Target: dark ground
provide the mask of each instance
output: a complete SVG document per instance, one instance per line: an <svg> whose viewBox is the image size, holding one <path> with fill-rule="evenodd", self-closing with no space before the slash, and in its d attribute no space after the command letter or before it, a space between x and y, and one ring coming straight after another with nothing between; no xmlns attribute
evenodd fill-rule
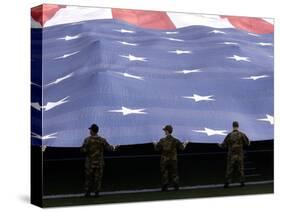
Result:
<svg viewBox="0 0 281 212"><path fill-rule="evenodd" d="M209 188L189 190L185 190L162 192L149 192L130 194L121 194L109 195L101 196L97 198L93 197L88 198L82 197L61 198L55 199L50 199L44 200L43 205L45 207L67 206L80 205L96 204L119 203L131 202L150 201L165 200L178 199L197 198L216 197L227 196L242 195L265 194L273 193L273 183L268 184L254 185L249 185L245 187L241 188L237 186L226 189L222 188Z"/></svg>
<svg viewBox="0 0 281 212"><path fill-rule="evenodd" d="M102 191L111 191L130 190L160 188L159 154L154 151L152 144L141 145L121 146L118 152L106 152L104 175ZM43 179L43 192L44 196L62 194L78 194L83 192L84 174L84 157L77 148L48 148L44 153L43 162L44 166ZM186 186L223 184L226 164L226 152L214 144L200 144L190 143L185 151L179 153L179 166L180 186ZM221 188L209 188L184 191L163 193L158 192L131 194L113 195L108 195L95 199L72 198L48 199L44 199L43 203L44 207L66 205L91 204L157 200L202 197L222 196L267 193L273 193L273 183L270 184L256 185L250 185L243 188L231 188L226 190ZM265 141L263 142L252 142L251 146L245 149L245 167L246 181L251 182L273 180L273 141Z"/></svg>

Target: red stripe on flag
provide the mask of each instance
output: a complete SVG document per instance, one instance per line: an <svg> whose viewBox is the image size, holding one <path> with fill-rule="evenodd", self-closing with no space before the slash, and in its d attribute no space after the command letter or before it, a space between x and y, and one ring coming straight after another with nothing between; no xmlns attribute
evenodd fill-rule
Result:
<svg viewBox="0 0 281 212"><path fill-rule="evenodd" d="M171 30L176 29L175 25L173 23L170 19L166 12L152 11L135 10L125 9L112 9L112 15L114 19L116 19L121 20L140 27L152 29L162 29Z"/></svg>
<svg viewBox="0 0 281 212"><path fill-rule="evenodd" d="M274 26L270 23L260 18L245 17L229 16L220 16L223 18L227 18L230 23L235 27L239 29L240 29L254 33L261 34L266 34L274 32Z"/></svg>
<svg viewBox="0 0 281 212"><path fill-rule="evenodd" d="M57 11L66 6L61 5L49 4L43 4L41 5L40 5L31 9L31 15L33 19L41 24L42 27L45 23L47 21L53 17Z"/></svg>

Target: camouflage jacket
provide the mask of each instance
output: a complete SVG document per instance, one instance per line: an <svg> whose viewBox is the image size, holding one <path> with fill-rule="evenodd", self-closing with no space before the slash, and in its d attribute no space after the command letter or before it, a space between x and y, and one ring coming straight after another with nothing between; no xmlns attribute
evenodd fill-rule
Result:
<svg viewBox="0 0 281 212"><path fill-rule="evenodd" d="M86 163L90 163L93 165L103 165L104 163L104 150L108 150L111 151L113 150L113 146L112 146L107 142L105 138L104 138L100 136L96 135L94 136L90 136L85 139L81 149L82 152L86 153Z"/></svg>
<svg viewBox="0 0 281 212"><path fill-rule="evenodd" d="M160 139L160 141L156 144L155 148L156 150L161 152L161 162L163 162L171 160L177 160L177 150L182 150L184 149L184 145L177 139L172 136L173 135L169 135L164 138Z"/></svg>
<svg viewBox="0 0 281 212"><path fill-rule="evenodd" d="M228 155L229 159L233 158L236 157L234 158L240 157L238 158L243 158L243 148L244 146L248 146L250 143L248 137L243 133L237 130L234 130L226 136L221 146L228 149Z"/></svg>

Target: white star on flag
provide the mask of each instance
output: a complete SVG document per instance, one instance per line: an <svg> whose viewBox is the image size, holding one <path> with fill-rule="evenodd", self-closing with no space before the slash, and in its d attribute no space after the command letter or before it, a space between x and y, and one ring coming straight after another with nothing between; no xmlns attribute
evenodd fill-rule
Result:
<svg viewBox="0 0 281 212"><path fill-rule="evenodd" d="M170 31L164 33L169 34L177 34L180 33L176 31L172 32L168 32Z"/></svg>
<svg viewBox="0 0 281 212"><path fill-rule="evenodd" d="M194 73L203 72L199 69L194 69L192 70L184 70L174 72L176 73L181 73L185 74Z"/></svg>
<svg viewBox="0 0 281 212"><path fill-rule="evenodd" d="M179 55L182 54L190 54L193 52L186 50L176 50L174 51L168 51L171 53L175 53Z"/></svg>
<svg viewBox="0 0 281 212"><path fill-rule="evenodd" d="M268 78L270 76L266 75L261 75L257 76L253 76L241 78L244 79L256 80L264 78Z"/></svg>
<svg viewBox="0 0 281 212"><path fill-rule="evenodd" d="M62 56L57 57L54 59L63 59L71 56L76 54L80 52L81 51L77 51L72 53L66 54L65 54Z"/></svg>
<svg viewBox="0 0 281 212"><path fill-rule="evenodd" d="M231 45L238 45L238 43L234 42L226 42L228 41L222 43L220 44Z"/></svg>
<svg viewBox="0 0 281 212"><path fill-rule="evenodd" d="M116 29L113 31L117 31L123 33L135 33L135 31L123 29L116 30Z"/></svg>
<svg viewBox="0 0 281 212"><path fill-rule="evenodd" d="M144 78L140 76L134 75L124 72L125 73L119 72L114 72L117 73L125 77L130 78L136 79L139 80L144 80Z"/></svg>
<svg viewBox="0 0 281 212"><path fill-rule="evenodd" d="M42 107L46 110L44 111L47 111L51 109L67 102L68 102L68 100L69 96L66 97L56 102L49 102L44 106Z"/></svg>
<svg viewBox="0 0 281 212"><path fill-rule="evenodd" d="M113 112L122 113L124 117L125 116L131 114L147 114L147 112L144 112L145 108L137 109L132 109L122 106L122 109L116 110L110 110L107 112Z"/></svg>
<svg viewBox="0 0 281 212"><path fill-rule="evenodd" d="M48 102L46 105L40 106L41 105L37 102L33 102L32 101L31 106L34 108L40 111L42 110L40 109L47 111L51 109L67 102L68 102L68 100L69 96L66 97L56 102Z"/></svg>
<svg viewBox="0 0 281 212"><path fill-rule="evenodd" d="M59 39L67 41L77 39L80 37L80 34L72 36L66 35L65 37L57 38Z"/></svg>
<svg viewBox="0 0 281 212"><path fill-rule="evenodd" d="M208 136L219 135L223 135L223 136L227 135L226 132L228 131L224 130L216 130L208 128L204 128L204 130L191 130L195 132L204 133L208 135Z"/></svg>
<svg viewBox="0 0 281 212"><path fill-rule="evenodd" d="M266 118L258 119L256 120L263 121L269 122L272 126L274 123L274 117L268 114L266 114Z"/></svg>
<svg viewBox="0 0 281 212"><path fill-rule="evenodd" d="M32 82L31 81L31 85L38 86L36 87L40 87L42 86L36 83Z"/></svg>
<svg viewBox="0 0 281 212"><path fill-rule="evenodd" d="M195 94L192 95L194 96L181 96L184 98L192 99L196 102L203 101L215 101L215 99L212 99L213 95L206 96L202 96Z"/></svg>
<svg viewBox="0 0 281 212"><path fill-rule="evenodd" d="M147 61L147 58L143 57L137 57L130 54L128 56L124 55L120 55L118 56L123 57L129 59L131 61L143 61L143 62Z"/></svg>
<svg viewBox="0 0 281 212"><path fill-rule="evenodd" d="M266 43L261 42L257 43L257 45L264 46L273 46L273 44L271 43Z"/></svg>
<svg viewBox="0 0 281 212"><path fill-rule="evenodd" d="M248 57L244 57L236 55L232 55L234 56L228 57L226 58L231 59L238 61L243 61L250 62L249 58Z"/></svg>
<svg viewBox="0 0 281 212"><path fill-rule="evenodd" d="M227 34L225 32L218 30L212 30L214 31L210 31L209 33L220 34Z"/></svg>
<svg viewBox="0 0 281 212"><path fill-rule="evenodd" d="M44 140L56 138L57 132L56 133L52 133L44 136L42 136L33 132L30 133L33 135L30 135L34 138L41 139L39 140Z"/></svg>
<svg viewBox="0 0 281 212"><path fill-rule="evenodd" d="M41 111L41 107L42 109L41 105L37 102L33 102L32 101L31 106L37 110Z"/></svg>
<svg viewBox="0 0 281 212"><path fill-rule="evenodd" d="M60 82L73 76L73 72L63 77L59 78L52 82L46 85L47 86L53 85L54 84L58 84Z"/></svg>
<svg viewBox="0 0 281 212"><path fill-rule="evenodd" d="M167 37L163 37L163 39L166 39L172 41L184 42L184 40L180 39L173 38Z"/></svg>
<svg viewBox="0 0 281 212"><path fill-rule="evenodd" d="M116 41L124 45L134 46L138 46L140 44L135 43L131 43L123 41Z"/></svg>

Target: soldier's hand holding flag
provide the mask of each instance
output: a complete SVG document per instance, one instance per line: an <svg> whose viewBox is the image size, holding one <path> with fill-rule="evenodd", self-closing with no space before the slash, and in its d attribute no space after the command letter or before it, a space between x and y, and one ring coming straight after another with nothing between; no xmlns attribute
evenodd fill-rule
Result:
<svg viewBox="0 0 281 212"><path fill-rule="evenodd" d="M157 141L153 141L152 143L154 147L155 149L157 145Z"/></svg>
<svg viewBox="0 0 281 212"><path fill-rule="evenodd" d="M221 143L217 143L218 147L223 148L223 147Z"/></svg>
<svg viewBox="0 0 281 212"><path fill-rule="evenodd" d="M189 142L190 141L186 141L183 143L184 149L185 149Z"/></svg>
<svg viewBox="0 0 281 212"><path fill-rule="evenodd" d="M46 148L47 150L47 145L42 145L42 152L45 152Z"/></svg>
<svg viewBox="0 0 281 212"><path fill-rule="evenodd" d="M120 146L121 145L113 145L113 151L117 151Z"/></svg>

